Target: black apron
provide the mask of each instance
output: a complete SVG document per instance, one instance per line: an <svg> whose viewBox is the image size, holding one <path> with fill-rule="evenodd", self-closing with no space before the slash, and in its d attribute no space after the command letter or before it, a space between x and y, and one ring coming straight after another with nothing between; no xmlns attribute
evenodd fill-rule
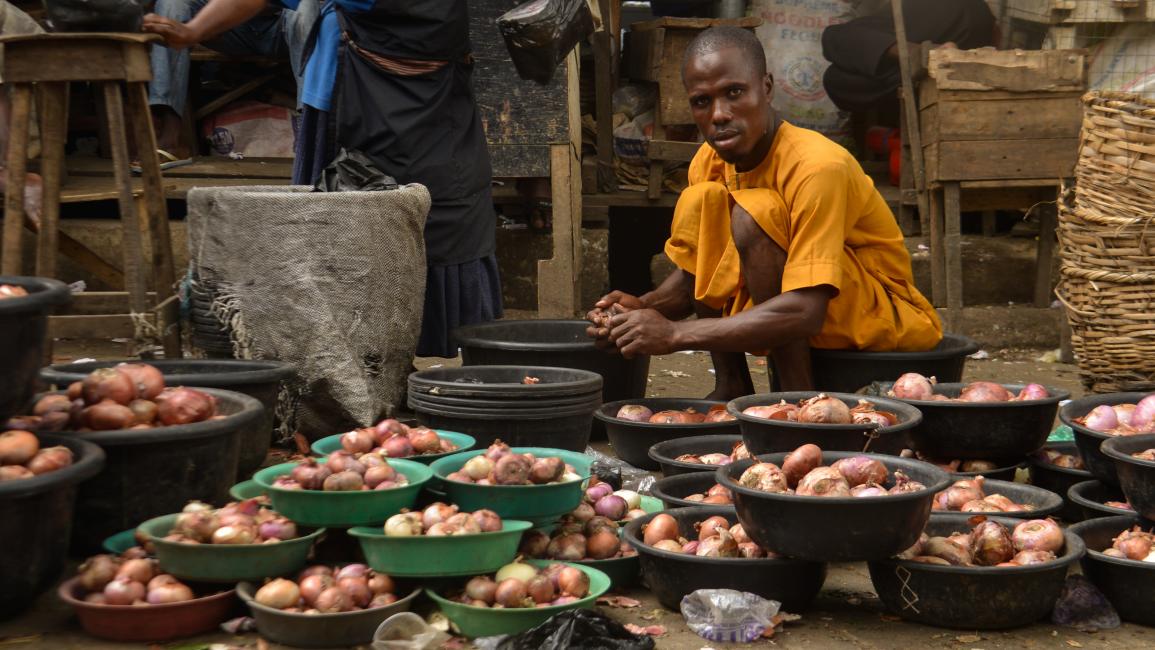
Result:
<svg viewBox="0 0 1155 650"><path fill-rule="evenodd" d="M344 37L340 55L338 79L334 93L336 139L344 148L362 150L387 174L404 183L420 183L428 188L433 204L425 228L427 264L431 266L455 265L485 257L495 252L495 221L491 192L492 169L484 132L472 89L468 15L466 0L378 0L373 9L363 13L338 11ZM449 62L434 72L412 76L393 75L356 52L350 42L359 48L386 57Z"/></svg>

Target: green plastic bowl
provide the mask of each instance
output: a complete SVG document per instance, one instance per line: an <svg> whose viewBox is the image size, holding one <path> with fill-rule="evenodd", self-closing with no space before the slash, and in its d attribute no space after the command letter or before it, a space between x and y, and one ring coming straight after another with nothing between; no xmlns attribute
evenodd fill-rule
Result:
<svg viewBox="0 0 1155 650"><path fill-rule="evenodd" d="M469 576L493 572L515 559L522 534L533 525L528 521L504 520L502 531L467 535L441 536L387 537L381 528L357 527L349 530L349 535L358 539L367 564L375 570L396 577L424 577Z"/></svg>
<svg viewBox="0 0 1155 650"><path fill-rule="evenodd" d="M306 534L293 539L271 544L220 545L208 544L191 544L164 540L171 530L179 514L170 514L148 520L137 528L151 537L156 556L163 571L179 578L201 582L234 583L241 581L259 581L265 578L281 576L293 573L304 567L314 543L325 533L324 527L302 533Z"/></svg>
<svg viewBox="0 0 1155 650"><path fill-rule="evenodd" d="M272 486L277 477L288 474L298 463L283 463L260 470L254 476L255 482L269 493L274 510L300 525L323 527L342 527L383 524L386 519L406 508L412 508L422 488L433 476L429 466L413 461L390 459L388 463L410 480L408 485L386 490L371 490L340 492L329 492L317 490L289 490ZM484 505L472 509L482 509Z"/></svg>
<svg viewBox="0 0 1155 650"><path fill-rule="evenodd" d="M655 497L647 495L640 495L640 508L648 514L661 511L665 509L665 504L659 499Z"/></svg>
<svg viewBox="0 0 1155 650"><path fill-rule="evenodd" d="M439 437L447 439L458 447L456 451L433 454L416 455L403 458L426 464L430 464L436 460L466 451L472 450L476 445L476 439L464 433L435 429ZM342 449L340 439L343 434L336 434L315 441L311 446L312 452L320 456L326 456L335 451Z"/></svg>
<svg viewBox="0 0 1155 650"><path fill-rule="evenodd" d="M230 496L237 501L241 501L252 498L257 498L266 495L267 491L253 479L249 479L232 486L229 491Z"/></svg>
<svg viewBox="0 0 1155 650"><path fill-rule="evenodd" d="M604 572L586 565L571 563L564 563L580 569L590 577L590 593L584 598L569 604L537 608L514 608L504 609L482 608L451 601L429 589L424 590L427 596L437 603L444 614L460 631L462 635L472 638L500 635L516 634L535 627L560 612L573 609L593 607L597 598L610 589L610 579ZM549 566L553 561L530 560L526 563L539 567Z"/></svg>
<svg viewBox="0 0 1155 650"><path fill-rule="evenodd" d="M511 450L516 453L530 453L537 457L557 456L573 467L584 480L542 485L489 486L446 480L447 475L462 468L470 458L483 454L486 450L477 450L455 454L434 462L430 467L435 475L441 480L441 488L445 491L449 503L457 504L462 511L470 512L487 508L496 512L503 518L532 521L535 525L551 522L576 508L582 498L582 487L590 472L591 458L581 453L558 449L530 447L515 447Z"/></svg>
<svg viewBox="0 0 1155 650"><path fill-rule="evenodd" d="M111 535L102 542L102 547L108 552L115 555L119 555L132 547L137 546L135 535L135 528Z"/></svg>

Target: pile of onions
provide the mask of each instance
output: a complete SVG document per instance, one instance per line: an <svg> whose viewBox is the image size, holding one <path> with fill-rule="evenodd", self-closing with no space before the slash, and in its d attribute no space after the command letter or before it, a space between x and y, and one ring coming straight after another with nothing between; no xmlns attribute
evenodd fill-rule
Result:
<svg viewBox="0 0 1155 650"><path fill-rule="evenodd" d="M739 460L747 459L752 457L743 442L736 442L732 448L729 454L722 453L692 454L683 454L678 456L673 460L689 463L716 466L723 466Z"/></svg>
<svg viewBox="0 0 1155 650"><path fill-rule="evenodd" d="M259 604L286 612L316 615L365 610L386 606L397 601L394 581L388 575L376 572L363 564L351 564L341 567L317 565L304 569L295 580L280 578L269 580L255 593L254 600Z"/></svg>
<svg viewBox="0 0 1155 650"><path fill-rule="evenodd" d="M610 484L600 480L595 476L591 476L589 485L583 494L582 502L570 513L563 517L562 522L575 521L583 524L595 516L607 518L613 521L627 521L646 515L645 511L641 509L641 494L632 490L614 490Z"/></svg>
<svg viewBox="0 0 1155 650"><path fill-rule="evenodd" d="M626 421L665 424L691 424L730 421L737 419L728 413L724 405L713 405L705 415L691 407L681 410L664 410L656 413L644 405L626 404L619 409L615 417Z"/></svg>
<svg viewBox="0 0 1155 650"><path fill-rule="evenodd" d="M952 473L991 472L1014 462L1001 462L982 459L955 459L947 461L929 457L921 453L905 448L899 455L905 458L915 458L932 464Z"/></svg>
<svg viewBox="0 0 1155 650"><path fill-rule="evenodd" d="M866 400L862 400L853 408L847 406L842 400L822 393L802 401L795 405L780 400L779 404L752 406L743 410L743 414L764 419L777 420L814 424L876 424L880 426L891 426L898 422L897 416L889 412L876 410L874 404Z"/></svg>
<svg viewBox="0 0 1155 650"><path fill-rule="evenodd" d="M453 596L452 600L471 606L485 608L531 608L570 604L588 596L590 587L589 576L576 567L560 563L551 564L541 569L529 564L515 561L502 567L494 576L476 576L468 581L461 592Z"/></svg>
<svg viewBox="0 0 1155 650"><path fill-rule="evenodd" d="M385 455L379 451L356 455L344 450L333 451L322 463L310 458L297 465L289 474L280 476L274 480L274 486L283 489L297 490L348 491L386 490L405 486L409 482L407 477L390 465Z"/></svg>
<svg viewBox="0 0 1155 650"><path fill-rule="evenodd" d="M707 504L716 505L733 505L732 492L727 488L719 484L714 484L704 493L697 493L686 496L685 500Z"/></svg>
<svg viewBox="0 0 1155 650"><path fill-rule="evenodd" d="M916 544L896 557L902 559L931 564L959 566L1014 567L1038 564L1054 560L1064 547L1063 532L1052 519L1022 521L1012 530L979 514L967 521L973 527L970 532L955 533L946 537L929 537L924 533Z"/></svg>
<svg viewBox="0 0 1155 650"><path fill-rule="evenodd" d="M238 502L231 502L218 509L197 501L190 502L182 510L165 540L177 543L235 545L276 543L296 538L298 534L297 527L292 521L270 509L262 507L260 501L254 498Z"/></svg>
<svg viewBox="0 0 1155 650"><path fill-rule="evenodd" d="M1148 394L1135 404L1098 405L1083 417L1075 418L1075 422L1095 431L1112 435L1123 436L1155 432L1155 394Z"/></svg>
<svg viewBox="0 0 1155 650"><path fill-rule="evenodd" d="M573 467L556 456L538 458L528 453L514 453L507 444L497 440L483 453L470 458L460 470L450 473L446 478L453 481L483 485L539 485L583 480Z"/></svg>
<svg viewBox="0 0 1155 650"><path fill-rule="evenodd" d="M25 297L29 295L26 289L22 286L9 284L0 284L0 300L11 298Z"/></svg>
<svg viewBox="0 0 1155 650"><path fill-rule="evenodd" d="M694 531L688 538L683 535L675 518L668 514L663 513L654 517L643 529L643 542L647 545L663 551L693 555L701 557L746 559L751 558L775 558L780 556L759 546L748 537L741 524L730 525L726 517L714 516L693 524Z"/></svg>
<svg viewBox="0 0 1155 650"><path fill-rule="evenodd" d="M162 373L155 366L139 363L120 363L116 367L96 369L81 381L70 384L66 394L49 394L37 401L31 414L14 417L8 421L9 428L37 431L94 431L140 429L195 423L219 417L215 398L202 391L187 387L166 388Z"/></svg>
<svg viewBox="0 0 1155 650"><path fill-rule="evenodd" d="M888 396L900 399L918 401L997 402L1041 400L1050 397L1049 392L1041 384L1031 383L1024 386L1017 395L1013 393L1001 384L985 381L971 382L963 387L958 398L952 398L932 392L936 381L934 377L927 378L917 373L906 373L897 379L888 393Z"/></svg>
<svg viewBox="0 0 1155 650"><path fill-rule="evenodd" d="M936 494L932 504L932 509L938 511L971 512L1020 512L1034 510L1034 506L1027 504L1019 504L1000 494L986 494L983 487L985 479L981 475L971 479L965 479L957 481L944 490Z"/></svg>
<svg viewBox="0 0 1155 650"><path fill-rule="evenodd" d="M584 522L579 521L571 516L566 516L550 535L538 529L528 530L523 536L519 550L519 554L532 559L549 559L569 562L591 560L602 560L635 555L636 551L626 543L619 539L619 524L613 520L602 516L595 516Z"/></svg>
<svg viewBox="0 0 1155 650"><path fill-rule="evenodd" d="M22 430L10 430L0 433L0 482L28 479L55 471L71 465L73 461L73 453L69 448L62 446L41 448L37 437L33 432Z"/></svg>
<svg viewBox="0 0 1155 650"><path fill-rule="evenodd" d="M341 435L340 441L343 449L356 457L366 453L372 453L392 458L405 458L415 456L446 453L456 451L459 447L447 439L440 437L437 432L424 426L410 427L394 419L385 419L374 426L351 430Z"/></svg>
<svg viewBox="0 0 1155 650"><path fill-rule="evenodd" d="M117 606L139 606L162 605L193 600L196 596L189 587L172 576L160 572L156 560L143 557L127 557L123 556L99 555L89 558L80 566L77 574L84 601L93 604Z"/></svg>
<svg viewBox="0 0 1155 650"><path fill-rule="evenodd" d="M419 512L404 511L389 518L384 525L385 536L395 537L412 536L447 536L476 534L502 531L503 521L496 512L486 509L479 510L472 513L460 512L458 506L435 502Z"/></svg>
<svg viewBox="0 0 1155 650"><path fill-rule="evenodd" d="M1065 454L1050 448L1044 448L1034 453L1036 457L1046 463L1062 468L1084 470L1086 469L1083 460L1079 454Z"/></svg>
<svg viewBox="0 0 1155 650"><path fill-rule="evenodd" d="M805 444L786 455L781 468L770 462L756 463L743 472L738 482L745 487L768 492L804 496L831 497L874 497L903 493L925 489L924 485L912 480L900 471L895 471L893 485L887 487L891 480L890 472L882 462L864 455L851 456L838 460L828 467L822 464L822 450L815 444Z"/></svg>
<svg viewBox="0 0 1155 650"><path fill-rule="evenodd" d="M1113 539L1112 546L1102 551L1103 554L1114 558L1145 562L1155 562L1155 535L1150 531L1144 531L1137 525L1131 529L1123 531Z"/></svg>

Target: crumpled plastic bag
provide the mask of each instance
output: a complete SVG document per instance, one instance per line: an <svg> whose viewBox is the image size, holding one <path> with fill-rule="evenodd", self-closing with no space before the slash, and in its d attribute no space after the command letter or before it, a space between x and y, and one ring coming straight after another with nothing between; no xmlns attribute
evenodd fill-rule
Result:
<svg viewBox="0 0 1155 650"><path fill-rule="evenodd" d="M608 484L615 490L627 489L642 493L647 493L657 480L651 472L633 466L619 459L601 453L591 447L587 447L585 454L593 458L591 465L591 474L599 480Z"/></svg>
<svg viewBox="0 0 1155 650"><path fill-rule="evenodd" d="M140 32L145 6L148 0L44 0L48 31L59 32Z"/></svg>
<svg viewBox="0 0 1155 650"><path fill-rule="evenodd" d="M779 602L763 598L755 594L727 589L701 589L684 596L680 604L680 610L690 629L702 637L711 641L749 643L763 636L764 632L774 626L773 617L778 613L781 606Z"/></svg>
<svg viewBox="0 0 1155 650"><path fill-rule="evenodd" d="M559 613L536 627L516 635L476 639L473 644L481 650L652 650L655 646L653 639L647 636L640 636L630 633L624 626L598 611L590 609L575 609Z"/></svg>
<svg viewBox="0 0 1155 650"><path fill-rule="evenodd" d="M1091 632L1117 628L1122 624L1119 615L1107 598L1083 575L1073 575L1068 577L1052 611L1052 623L1074 628L1084 632Z"/></svg>
<svg viewBox="0 0 1155 650"><path fill-rule="evenodd" d="M379 170L368 156L357 150L348 151L342 148L336 157L322 172L314 188L317 192L368 191L397 190L398 184L395 179Z"/></svg>
<svg viewBox="0 0 1155 650"><path fill-rule="evenodd" d="M380 624L375 633L372 645L372 650L430 650L440 647L442 643L449 639L449 635L431 626L417 614L410 612L401 612L391 616Z"/></svg>
<svg viewBox="0 0 1155 650"><path fill-rule="evenodd" d="M595 29L593 17L586 0L531 0L510 10L497 19L498 25L519 76L545 85L550 82L558 65L576 45L592 34Z"/></svg>

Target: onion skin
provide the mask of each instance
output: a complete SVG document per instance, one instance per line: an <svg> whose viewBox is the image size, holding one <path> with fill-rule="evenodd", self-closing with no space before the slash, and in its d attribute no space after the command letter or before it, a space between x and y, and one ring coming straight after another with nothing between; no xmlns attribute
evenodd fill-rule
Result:
<svg viewBox="0 0 1155 650"><path fill-rule="evenodd" d="M117 576L118 560L112 555L103 554L89 558L79 569L79 582L86 592L97 592L103 590L106 585Z"/></svg>
<svg viewBox="0 0 1155 650"><path fill-rule="evenodd" d="M650 423L665 424L687 424L692 423L692 419L689 414L683 411L671 410L665 410L653 414L648 420Z"/></svg>
<svg viewBox="0 0 1155 650"><path fill-rule="evenodd" d="M162 424L169 426L192 423L206 420L216 415L215 400L209 395L201 391L184 387L165 389L156 399L158 406L158 418Z"/></svg>
<svg viewBox="0 0 1155 650"><path fill-rule="evenodd" d="M798 421L805 423L828 424L847 424L852 422L849 407L839 399L827 396L824 392L803 402L798 413Z"/></svg>
<svg viewBox="0 0 1155 650"><path fill-rule="evenodd" d="M302 595L297 584L287 579L279 578L271 581L262 586L255 594L254 599L260 604L277 609L284 609L297 605Z"/></svg>
<svg viewBox="0 0 1155 650"><path fill-rule="evenodd" d="M622 406L614 417L627 421L638 422L648 422L653 414L652 410L643 405L638 405L628 404Z"/></svg>
<svg viewBox="0 0 1155 650"><path fill-rule="evenodd" d="M1136 525L1133 529L1123 532L1113 540L1112 548L1120 552L1125 558L1140 561L1145 560L1152 550L1154 537L1149 533L1144 532Z"/></svg>
<svg viewBox="0 0 1155 650"><path fill-rule="evenodd" d="M122 405L127 405L137 397L137 389L129 375L115 368L100 368L87 375L82 381L81 393L82 397L87 404L95 404L107 399Z"/></svg>
<svg viewBox="0 0 1155 650"><path fill-rule="evenodd" d="M669 552L678 553L683 552L683 546L673 539L664 539L652 544L653 548Z"/></svg>
<svg viewBox="0 0 1155 650"><path fill-rule="evenodd" d="M1038 551L1049 551L1056 554L1062 550L1064 542L1062 531L1054 521L1050 518L1043 520L1031 520L1017 524L1012 534L1015 551L1033 550Z"/></svg>
<svg viewBox="0 0 1155 650"><path fill-rule="evenodd" d="M551 540L547 548L547 556L551 559L571 562L580 560L587 555L587 538L583 535L574 533L561 535Z"/></svg>
<svg viewBox="0 0 1155 650"><path fill-rule="evenodd" d="M69 448L62 446L55 446L39 450L26 464L27 469L36 475L46 474L70 466L73 462L73 453Z"/></svg>
<svg viewBox="0 0 1155 650"><path fill-rule="evenodd" d="M343 590L335 586L326 589L317 596L313 606L317 610L322 613L337 613L352 610L354 605L349 597Z"/></svg>
<svg viewBox="0 0 1155 650"><path fill-rule="evenodd" d="M494 600L495 604L508 608L516 608L525 607L528 596L527 589L527 582L514 578L509 578L498 583L495 592Z"/></svg>
<svg viewBox="0 0 1155 650"><path fill-rule="evenodd" d="M786 455L783 462L782 469L789 487L794 488L805 475L822 464L822 453L820 448L813 444L804 444Z"/></svg>
<svg viewBox="0 0 1155 650"><path fill-rule="evenodd" d="M127 376L130 380L135 390L135 397L144 400L153 400L162 393L165 387L164 377L160 370L153 366L147 364L131 363L119 363L114 369Z"/></svg>
<svg viewBox="0 0 1155 650"><path fill-rule="evenodd" d="M974 563L980 566L994 566L1004 562L1011 561L1015 553L1010 533L1000 524L989 520L981 522L973 528L971 535L971 542Z"/></svg>
<svg viewBox="0 0 1155 650"><path fill-rule="evenodd" d="M980 381L970 383L963 388L959 396L959 401L968 402L1001 402L1010 401L1014 396L1004 387L999 384L992 382Z"/></svg>
<svg viewBox="0 0 1155 650"><path fill-rule="evenodd" d="M922 555L941 559L954 566L972 566L972 555L968 544L951 538L939 537L931 537L923 544Z"/></svg>
<svg viewBox="0 0 1155 650"><path fill-rule="evenodd" d="M36 455L40 448L39 441L35 434L22 430L10 430L0 434L0 465L24 465Z"/></svg>
<svg viewBox="0 0 1155 650"><path fill-rule="evenodd" d="M774 463L756 463L745 470L737 482L745 487L775 493L786 493L789 489L785 475Z"/></svg>
<svg viewBox="0 0 1155 650"><path fill-rule="evenodd" d="M560 479L565 470L564 462L558 457L537 458L532 464L529 473L529 480L534 484L546 484L556 482Z"/></svg>
<svg viewBox="0 0 1155 650"><path fill-rule="evenodd" d="M929 379L917 373L906 373L898 378L888 393L890 397L908 400L925 401L932 399L933 395L934 377Z"/></svg>
<svg viewBox="0 0 1155 650"><path fill-rule="evenodd" d="M831 467L820 467L811 471L800 481L795 493L800 496L833 497L851 497L849 484L839 471Z"/></svg>
<svg viewBox="0 0 1155 650"><path fill-rule="evenodd" d="M1056 557L1055 553L1048 551L1028 551L1019 551L1011 560L1011 563L1021 566L1025 566L1053 561Z"/></svg>
<svg viewBox="0 0 1155 650"><path fill-rule="evenodd" d="M698 529L698 540L701 541L718 535L720 530L729 530L730 525L726 518L719 516L712 516L700 522L694 527Z"/></svg>
<svg viewBox="0 0 1155 650"><path fill-rule="evenodd" d="M890 476L886 466L878 460L861 455L840 459L830 466L839 472L846 480L851 487L872 483L880 485L885 484Z"/></svg>
<svg viewBox="0 0 1155 650"><path fill-rule="evenodd" d="M771 420L781 420L792 421L797 419L798 407L783 400L779 404L771 405L752 406L747 408L742 411L743 415Z"/></svg>
<svg viewBox="0 0 1155 650"><path fill-rule="evenodd" d="M659 542L663 540L675 540L679 535L677 522L670 514L662 513L655 516L643 529L643 542L647 545L654 546Z"/></svg>
<svg viewBox="0 0 1155 650"><path fill-rule="evenodd" d="M529 482L529 475L531 467L530 461L520 454L511 454L502 457L496 461L493 474L495 483L499 485L523 485Z"/></svg>

